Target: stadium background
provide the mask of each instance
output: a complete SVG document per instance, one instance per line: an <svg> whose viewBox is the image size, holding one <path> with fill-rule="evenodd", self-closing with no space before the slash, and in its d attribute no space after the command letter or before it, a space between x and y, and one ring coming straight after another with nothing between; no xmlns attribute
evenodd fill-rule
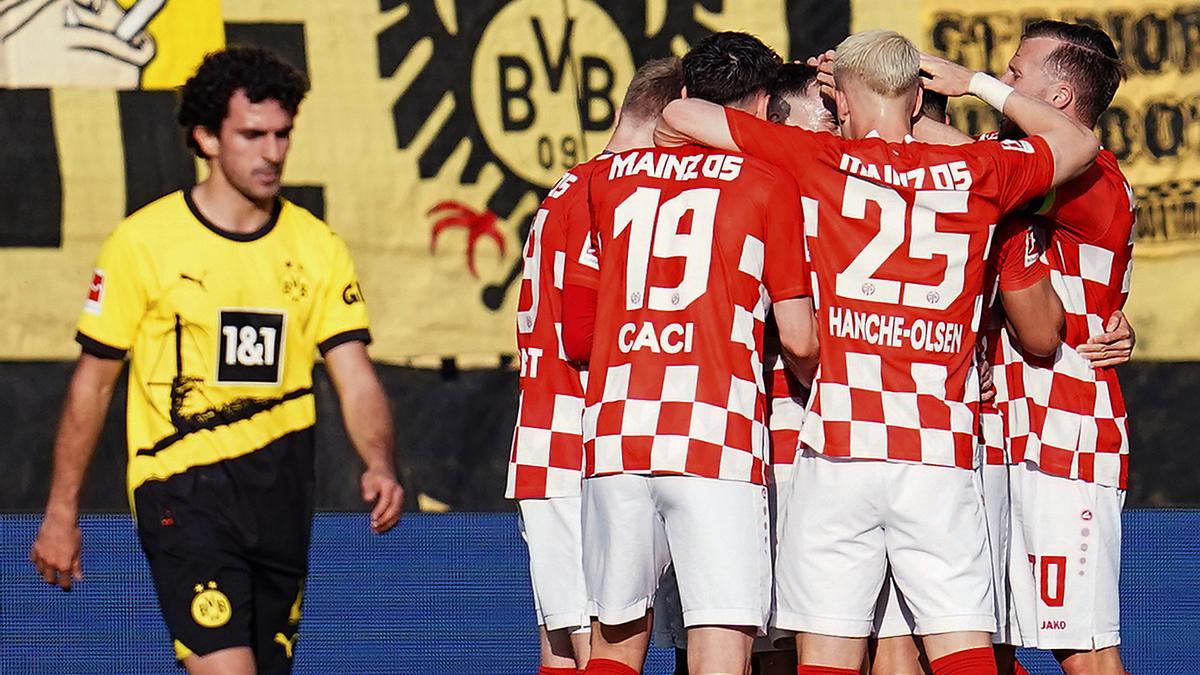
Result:
<svg viewBox="0 0 1200 675"><path fill-rule="evenodd" d="M518 386L512 323L524 230L542 194L564 169L600 150L636 63L683 50L710 30L747 29L795 59L832 46L851 30L883 26L903 31L925 48L975 67L1000 72L1027 21L1046 16L1094 22L1112 34L1131 74L1100 126L1102 140L1122 161L1140 203L1130 315L1140 338L1135 361L1121 370L1132 421L1131 507L1155 507L1130 513L1123 595L1131 673L1200 673L1193 627L1200 605L1199 514L1155 509L1200 505L1195 409L1200 361L1200 267L1200 4L1183 2L1023 0L539 0L169 0L147 28L152 41L101 40L68 19L96 6L97 22L115 27L134 0L19 0L0 6L0 311L0 591L0 672L157 672L169 670L169 653L125 512L123 406L112 408L84 498L87 520L84 560L92 578L69 596L42 590L24 559L48 485L53 425L77 349L70 338L100 241L125 214L204 175L175 127L173 91L206 51L237 42L269 45L310 76L314 88L300 115L285 179L287 196L329 221L351 246L372 315L376 358L396 417L398 461L412 511L510 512L501 492ZM297 666L306 672L527 673L535 657L524 555L509 512L409 517L398 532L372 540L356 515L323 514L314 543L314 572ZM328 382L318 371L319 505L325 511L358 510L357 474ZM434 240L432 206L455 201L473 214ZM951 110L957 125L974 132L993 123L985 109L962 103Z"/></svg>

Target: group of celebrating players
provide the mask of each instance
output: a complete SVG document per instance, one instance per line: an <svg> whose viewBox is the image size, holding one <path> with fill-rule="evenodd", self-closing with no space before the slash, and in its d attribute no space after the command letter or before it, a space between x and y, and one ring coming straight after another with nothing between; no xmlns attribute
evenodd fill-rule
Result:
<svg viewBox="0 0 1200 675"><path fill-rule="evenodd" d="M606 151L566 173L548 193L530 227L517 318L522 392L509 466L507 496L518 501L541 633L541 675L640 673L652 633L680 649L679 673L1021 673L1016 646L1052 650L1067 673L1120 673L1118 599L1121 512L1127 479L1128 436L1122 396L1113 366L1128 360L1133 335L1120 311L1128 292L1134 215L1133 194L1111 153L1101 149L1093 129L1124 73L1110 37L1089 26L1041 20L1029 25L1001 80L925 54L895 31L865 31L805 63L786 63L752 35L734 32L711 34L681 58L649 61L634 75ZM946 124L945 97L972 94L1004 115L999 131L974 140Z"/></svg>

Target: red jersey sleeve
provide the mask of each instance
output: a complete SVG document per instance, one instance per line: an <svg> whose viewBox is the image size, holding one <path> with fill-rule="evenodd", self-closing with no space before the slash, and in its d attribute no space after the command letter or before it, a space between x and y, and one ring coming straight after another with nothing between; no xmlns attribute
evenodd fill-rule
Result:
<svg viewBox="0 0 1200 675"><path fill-rule="evenodd" d="M804 251L802 211L799 191L793 178L780 172L770 183L770 188L766 195L766 208L767 218L765 229L763 281L772 302L812 295L809 270Z"/></svg>
<svg viewBox="0 0 1200 675"><path fill-rule="evenodd" d="M979 153L989 159L994 167L994 175L997 182L998 207L1002 213L1008 213L1045 194L1051 189L1054 172L1054 160L1048 144L1040 136L1032 136L1026 139L1014 140L980 141L974 144Z"/></svg>
<svg viewBox="0 0 1200 675"><path fill-rule="evenodd" d="M823 144L823 136L833 138L831 135L813 132L796 127L782 125L759 119L742 111L726 108L726 119L732 138L743 153L774 165L794 172L799 168L792 165L802 161L811 161Z"/></svg>
<svg viewBox="0 0 1200 675"><path fill-rule="evenodd" d="M599 278L599 261L595 244L589 206L586 198L581 197L570 202L566 207L564 224L566 231L566 257L564 277L564 284L593 289L598 288ZM585 190L589 187L585 184L578 189Z"/></svg>
<svg viewBox="0 0 1200 675"><path fill-rule="evenodd" d="M998 283L1000 291L1014 291L1026 288L1049 276L1048 265L1044 262L1031 224L1021 217L1010 217L1003 220L998 227L993 245L995 249L995 265L998 276Z"/></svg>

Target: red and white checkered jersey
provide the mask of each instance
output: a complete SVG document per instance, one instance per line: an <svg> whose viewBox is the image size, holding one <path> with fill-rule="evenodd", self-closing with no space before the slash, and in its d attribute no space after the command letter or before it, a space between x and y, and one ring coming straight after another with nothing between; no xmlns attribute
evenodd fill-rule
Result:
<svg viewBox="0 0 1200 675"><path fill-rule="evenodd" d="M799 451L799 435L805 415L810 389L802 384L787 367L782 357L782 350L774 321L768 316L764 349L764 373L766 380L768 406L767 413L767 423L769 434L769 446L768 461L771 466L786 466L794 464Z"/></svg>
<svg viewBox="0 0 1200 675"><path fill-rule="evenodd" d="M1052 359L1037 359L1012 350L1004 355L1007 363L1021 362L1021 398L1012 400L1009 434L1013 462L1032 461L1049 474L1123 488L1127 485L1129 442L1125 404L1115 368L1094 369L1074 348L1103 331L1106 319L1125 305L1131 276L1135 203L1131 189L1111 152L1104 150L1087 172L1049 193L1033 218L1047 231L1046 258L1051 270L1051 280L1066 312L1064 344Z"/></svg>
<svg viewBox="0 0 1200 675"><path fill-rule="evenodd" d="M606 164L606 154L565 173L546 196L535 215L523 249L524 267L517 310L517 343L521 361L519 409L509 462L506 497L518 499L557 497L579 495L582 475L582 435L583 393L587 376L569 362L562 346L562 299L566 262L588 240L587 175Z"/></svg>
<svg viewBox="0 0 1200 675"><path fill-rule="evenodd" d="M996 232L992 254L988 262L989 298L985 305L984 329L980 337L980 348L977 358L991 365L996 394L992 401L981 403L980 442L985 463L992 465L1003 465L1009 463L1005 431L1005 417L1012 387L1009 383L1012 369L1005 366L1003 355L1003 343L1008 340L1000 292L1024 289L1048 277L1049 271L1032 225L1027 219L1015 214L1003 219Z"/></svg>
<svg viewBox="0 0 1200 675"><path fill-rule="evenodd" d="M1054 162L1046 142L1036 137L1024 141L982 142L964 146L937 146L911 141L892 143L876 137L850 139L774 125L735 110L726 113L734 141L746 153L785 168L795 178L804 196L805 229L817 283L814 294L820 327L820 367L800 437L804 445L829 456L914 462L968 468L975 466L979 384L973 363L983 299L986 260L995 225L1002 215L1050 189Z"/></svg>
<svg viewBox="0 0 1200 675"><path fill-rule="evenodd" d="M595 172L590 180L592 219L599 256L600 282L584 420L586 476L626 473L681 475L764 483L766 455L765 403L762 358L764 320L771 302L808 295L809 281L802 250L798 192L792 179L761 161L696 146L636 150L613 156L607 170Z"/></svg>

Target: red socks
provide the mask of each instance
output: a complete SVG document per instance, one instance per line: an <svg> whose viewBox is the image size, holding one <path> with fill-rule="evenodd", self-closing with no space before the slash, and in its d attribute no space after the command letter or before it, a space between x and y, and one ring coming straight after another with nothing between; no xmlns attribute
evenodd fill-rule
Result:
<svg viewBox="0 0 1200 675"><path fill-rule="evenodd" d="M1020 662L1014 659L1010 675L1029 675L1028 671L1020 664Z"/></svg>
<svg viewBox="0 0 1200 675"><path fill-rule="evenodd" d="M588 661L587 667L583 672L587 675L639 675L638 671L618 661L609 659L598 659L594 658Z"/></svg>
<svg viewBox="0 0 1200 675"><path fill-rule="evenodd" d="M536 675L577 675L578 671L573 667L563 667L557 668L545 666L544 665L539 667Z"/></svg>
<svg viewBox="0 0 1200 675"><path fill-rule="evenodd" d="M952 653L932 661L931 665L934 675L996 675L997 669L994 652L991 647L978 647Z"/></svg>
<svg viewBox="0 0 1200 675"><path fill-rule="evenodd" d="M859 675L859 669L849 669L826 666L810 665L799 665L797 671L797 675Z"/></svg>

